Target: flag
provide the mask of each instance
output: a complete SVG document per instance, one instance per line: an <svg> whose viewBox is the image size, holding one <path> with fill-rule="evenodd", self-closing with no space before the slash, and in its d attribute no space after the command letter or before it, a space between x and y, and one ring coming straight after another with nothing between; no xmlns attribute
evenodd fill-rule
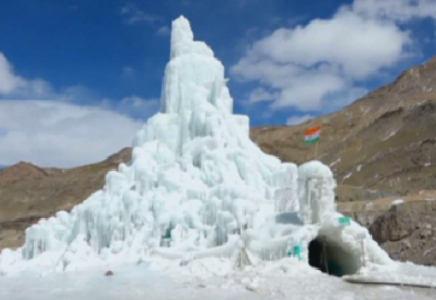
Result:
<svg viewBox="0 0 436 300"><path fill-rule="evenodd" d="M305 142L306 144L310 144L318 142L320 137L321 130L321 126L318 126L318 127L307 129L305 132Z"/></svg>

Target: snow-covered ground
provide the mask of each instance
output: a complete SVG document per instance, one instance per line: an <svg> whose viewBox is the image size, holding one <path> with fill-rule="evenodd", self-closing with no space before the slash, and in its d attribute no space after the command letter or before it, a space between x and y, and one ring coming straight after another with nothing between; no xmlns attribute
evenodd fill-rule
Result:
<svg viewBox="0 0 436 300"><path fill-rule="evenodd" d="M412 289L390 286L362 285L346 283L339 278L327 275L292 258L288 258L273 262L268 262L240 271L232 271L233 266L232 262L226 259L213 258L194 261L185 266L179 266L180 261L170 261L164 260L150 264L146 262L136 265L126 265L112 268L114 276L104 276L106 269L58 273L52 273L42 277L32 275L15 277L0 277L0 300L70 300L74 299L89 300L99 299L112 300L142 300L163 299L168 300L175 299L179 300L190 299L225 299L254 300L259 299L328 300L393 300L436 299L436 290L426 289Z"/></svg>

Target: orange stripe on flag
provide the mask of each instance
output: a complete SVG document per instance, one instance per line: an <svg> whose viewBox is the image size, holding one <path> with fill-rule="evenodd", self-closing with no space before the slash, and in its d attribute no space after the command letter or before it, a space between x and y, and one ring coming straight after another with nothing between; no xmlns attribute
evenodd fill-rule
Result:
<svg viewBox="0 0 436 300"><path fill-rule="evenodd" d="M316 126L318 127L308 129L305 131L305 135L312 135L320 131L321 130L321 126Z"/></svg>

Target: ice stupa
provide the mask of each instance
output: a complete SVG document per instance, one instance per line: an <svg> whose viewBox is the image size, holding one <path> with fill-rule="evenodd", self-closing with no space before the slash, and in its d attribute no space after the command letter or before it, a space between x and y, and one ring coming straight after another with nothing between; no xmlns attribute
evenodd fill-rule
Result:
<svg viewBox="0 0 436 300"><path fill-rule="evenodd" d="M360 268L361 248L357 235L366 240L369 260L380 265L392 263L387 255L371 238L366 229L353 222L345 227L339 224L334 202L335 181L329 168L318 161L309 162L299 167L291 163L282 163L278 158L264 153L249 139L249 120L247 116L233 114L233 101L226 83L223 64L214 57L213 52L204 42L195 41L187 18L180 17L172 23L170 60L166 67L161 99L161 111L149 119L135 137L132 161L107 174L105 186L68 213L63 211L28 228L24 246L17 250L4 250L0 257L0 267L4 273L33 269L73 270L87 267L93 263L136 261L145 255L184 260L212 256L235 258L244 254L241 261L278 259L291 254L297 245L301 248L300 259L308 261L310 242L320 237L338 251L334 251L350 273Z"/></svg>

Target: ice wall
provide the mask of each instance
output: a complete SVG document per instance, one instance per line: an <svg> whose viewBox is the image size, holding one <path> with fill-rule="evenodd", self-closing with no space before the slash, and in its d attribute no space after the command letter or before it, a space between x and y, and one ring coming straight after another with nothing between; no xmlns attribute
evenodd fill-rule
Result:
<svg viewBox="0 0 436 300"><path fill-rule="evenodd" d="M138 255L147 249L158 247L171 237L170 247L181 252L220 246L228 242L228 236L241 232L241 228L259 229L267 216L274 213L274 196L278 190L291 189L295 199L296 189L297 167L290 163L283 164L277 158L263 153L248 137L249 121L247 116L232 115L233 100L227 88L223 65L215 58L212 50L203 42L194 41L189 22L183 16L172 22L170 62L166 65L161 107L161 112L152 117L135 136L132 161L129 165L121 164L118 170L107 173L105 188L95 193L82 204L75 207L71 213L62 212L27 229L25 244L22 250L22 257L27 260L38 258L42 253L53 252L63 253L61 265L72 268L76 261L84 260L89 253L93 253L105 259L119 255Z"/></svg>
<svg viewBox="0 0 436 300"><path fill-rule="evenodd" d="M300 214L305 223L308 224L322 223L324 220L324 216L332 214L336 211L335 198L334 190L337 186L330 168L318 161L313 161L301 165L298 170L298 185L300 210Z"/></svg>
<svg viewBox="0 0 436 300"><path fill-rule="evenodd" d="M329 168L317 161L298 167L291 163L282 163L275 157L263 153L249 138L249 117L233 114L233 102L226 84L223 65L215 58L212 50L203 42L194 41L189 21L181 16L172 23L170 62L166 66L161 101L161 112L152 117L135 136L131 164L121 164L117 170L107 173L105 186L68 213L62 212L27 229L25 243L20 252L4 251L0 257L0 268L9 269L14 266L31 264L55 269L72 270L88 264L90 260L117 261L133 260L150 251L168 258L186 258L186 253L195 257L214 256L232 256L237 249L246 248L261 258L281 258L296 243L313 239L318 233L319 225L278 224L275 213L298 212L305 224L321 223L324 213L334 212L334 180Z"/></svg>

